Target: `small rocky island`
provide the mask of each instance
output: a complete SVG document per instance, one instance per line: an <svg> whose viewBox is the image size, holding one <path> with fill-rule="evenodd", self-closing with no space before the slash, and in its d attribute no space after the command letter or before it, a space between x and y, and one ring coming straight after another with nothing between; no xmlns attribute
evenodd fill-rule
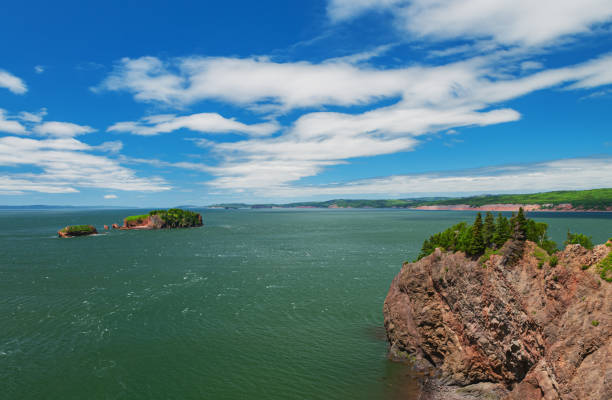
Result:
<svg viewBox="0 0 612 400"><path fill-rule="evenodd" d="M129 230L141 230L162 229L181 228L198 227L203 226L202 214L190 211L174 208L166 210L155 210L151 211L147 214L130 216L125 218L122 227L117 224L112 224L112 229ZM68 226L58 231L58 236L64 238L97 234L96 228L91 225L75 225ZM108 226L104 224L104 229L108 231Z"/></svg>
<svg viewBox="0 0 612 400"><path fill-rule="evenodd" d="M97 234L97 231L95 227L91 225L73 225L71 226L67 226L61 229L57 232L59 237L64 238L74 237L79 236L85 236Z"/></svg>
<svg viewBox="0 0 612 400"><path fill-rule="evenodd" d="M569 233L565 249L559 252L546 235L546 225L527 219L521 211L509 221L500 215L496 224L488 214L483 225L479 214L474 225L460 224L427 239L417 262L406 262L392 283L384 304L384 321L392 359L408 362L425 376L420 400L452 399L612 399L612 242L612 238L605 244L594 246L587 236Z"/></svg>
<svg viewBox="0 0 612 400"><path fill-rule="evenodd" d="M203 225L202 217L200 213L175 208L166 210L155 210L151 211L147 214L141 215L130 216L124 219L124 224L119 228L123 230L136 229L142 229L146 230L155 229L178 228L199 227Z"/></svg>

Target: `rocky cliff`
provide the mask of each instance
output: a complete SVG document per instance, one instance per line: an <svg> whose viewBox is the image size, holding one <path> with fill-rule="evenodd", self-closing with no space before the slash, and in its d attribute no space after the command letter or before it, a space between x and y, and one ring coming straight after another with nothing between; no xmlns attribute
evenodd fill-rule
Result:
<svg viewBox="0 0 612 400"><path fill-rule="evenodd" d="M446 253L439 250L415 263L406 263L393 281L384 304L384 322L390 346L390 357L410 362L419 370L429 372L420 399L461 399L476 398L499 399L612 399L612 285L600 276L602 260L610 261L611 242L588 251L579 245L570 245L557 254L558 262L542 258L542 252L531 242L521 243L522 253L516 260L503 255L518 245L509 241L498 255L493 255L485 262L468 258L462 253Z"/></svg>
<svg viewBox="0 0 612 400"><path fill-rule="evenodd" d="M165 226L164 222L159 216L155 215L151 215L143 218L130 220L125 218L123 226L119 229L160 229Z"/></svg>

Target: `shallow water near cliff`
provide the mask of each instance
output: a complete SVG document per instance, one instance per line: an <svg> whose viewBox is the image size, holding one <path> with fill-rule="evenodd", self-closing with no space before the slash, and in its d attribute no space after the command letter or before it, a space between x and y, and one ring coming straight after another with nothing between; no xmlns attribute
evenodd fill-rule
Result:
<svg viewBox="0 0 612 400"><path fill-rule="evenodd" d="M474 220L471 212L384 210L203 210L205 227L180 230L144 231L111 231L92 237L56 239L56 230L68 224L90 223L98 227L118 221L133 212L124 210L0 212L0 398L18 399L409 399L419 388L407 367L388 361L382 321L382 305L390 283L404 261L414 259L425 237L454 223ZM553 239L562 243L567 229L587 233L599 244L612 235L612 214L561 214L531 213L530 217L549 223Z"/></svg>

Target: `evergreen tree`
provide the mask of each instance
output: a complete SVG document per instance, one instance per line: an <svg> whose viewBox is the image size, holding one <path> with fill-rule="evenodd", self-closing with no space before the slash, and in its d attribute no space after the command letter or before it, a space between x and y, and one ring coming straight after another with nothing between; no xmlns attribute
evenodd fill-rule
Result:
<svg viewBox="0 0 612 400"><path fill-rule="evenodd" d="M478 255L484 253L485 245L483 239L483 226L481 213L478 213L475 220L471 230L471 238L470 245L468 251L469 255Z"/></svg>
<svg viewBox="0 0 612 400"><path fill-rule="evenodd" d="M517 215L512 217L511 219L512 235L512 239L516 241L524 241L526 238L526 234L525 236L527 222L522 208L521 206Z"/></svg>
<svg viewBox="0 0 612 400"><path fill-rule="evenodd" d="M497 248L501 248L506 241L511 238L511 234L510 225L507 218L500 213L499 213L496 221L495 232L493 238L493 242Z"/></svg>
<svg viewBox="0 0 612 400"><path fill-rule="evenodd" d="M528 230L528 226L529 224L522 207L520 207L517 215L516 216L515 222L516 226L515 231L517 230L520 231L520 236L523 238L519 240L525 240L527 237Z"/></svg>
<svg viewBox="0 0 612 400"><path fill-rule="evenodd" d="M483 228L483 232L482 234L485 247L491 247L493 243L493 238L495 231L495 226L493 214L491 212L487 212L485 218Z"/></svg>

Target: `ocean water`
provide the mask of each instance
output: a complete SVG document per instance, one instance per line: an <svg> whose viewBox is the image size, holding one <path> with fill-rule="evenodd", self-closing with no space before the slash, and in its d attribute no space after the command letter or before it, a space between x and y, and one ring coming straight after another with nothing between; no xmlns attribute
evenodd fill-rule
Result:
<svg viewBox="0 0 612 400"><path fill-rule="evenodd" d="M474 212L385 210L205 210L203 228L153 231L112 231L91 237L58 239L55 231L68 224L90 223L101 229L103 224L119 223L134 210L0 212L0 399L410 399L418 387L408 368L388 360L382 320L382 305L390 283L404 261L414 259L425 237L460 221L473 221ZM549 224L552 237L561 243L567 229L584 232L600 243L612 235L612 214L556 214L534 213L529 216Z"/></svg>

